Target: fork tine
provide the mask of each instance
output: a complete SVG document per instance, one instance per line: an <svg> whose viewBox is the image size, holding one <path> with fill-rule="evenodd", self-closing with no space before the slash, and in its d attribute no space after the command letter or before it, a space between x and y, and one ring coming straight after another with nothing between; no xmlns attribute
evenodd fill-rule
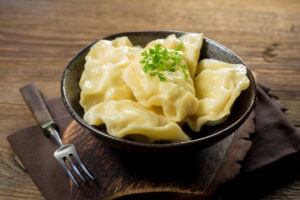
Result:
<svg viewBox="0 0 300 200"><path fill-rule="evenodd" d="M72 174L71 172L66 165L66 164L63 158L57 158L56 156L56 158L61 165L65 171L69 176L77 187L79 187L79 185L75 178Z"/></svg>
<svg viewBox="0 0 300 200"><path fill-rule="evenodd" d="M75 149L74 147L74 149L76 151L73 151L73 155L79 164L82 169L90 178L90 179L94 180L94 178L87 169L82 162L78 154Z"/></svg>
<svg viewBox="0 0 300 200"><path fill-rule="evenodd" d="M86 182L85 178L83 176L76 166L75 165L72 160L68 155L67 158L70 164L73 169L83 182Z"/></svg>

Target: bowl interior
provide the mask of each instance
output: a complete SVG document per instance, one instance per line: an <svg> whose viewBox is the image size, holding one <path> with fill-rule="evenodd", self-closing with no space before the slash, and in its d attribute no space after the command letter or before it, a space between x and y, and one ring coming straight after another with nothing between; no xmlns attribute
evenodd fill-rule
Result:
<svg viewBox="0 0 300 200"><path fill-rule="evenodd" d="M255 82L251 72L248 68L247 75L250 80L250 86L242 92L233 105L232 112L226 121L220 125L202 128L199 134L192 131L187 127L183 127L184 131L192 137L192 141L167 144L148 144L116 138L107 134L104 126L96 128L87 124L82 118L84 113L82 108L79 103L80 95L79 81L85 64L85 57L93 43L82 49L77 55L75 55L66 68L62 77L61 90L64 103L67 109L73 117L78 122L90 131L94 135L110 144L114 147L125 150L146 151L178 150L182 149L199 148L209 146L221 140L230 134L240 126L247 118L253 108L255 100ZM210 39L204 38L200 59L207 58L212 58L226 62L236 64L245 64L238 56L228 49L214 41ZM171 34L179 36L185 33L183 32L171 31L143 31L141 32L126 32L108 36L109 37L102 38L110 40L120 36L128 36L128 37L134 45L144 46L151 41L160 38L164 38Z"/></svg>

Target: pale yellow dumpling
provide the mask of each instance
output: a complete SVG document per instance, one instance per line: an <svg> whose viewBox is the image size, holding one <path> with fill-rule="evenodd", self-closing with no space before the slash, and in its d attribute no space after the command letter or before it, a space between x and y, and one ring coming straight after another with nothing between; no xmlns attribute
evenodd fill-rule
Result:
<svg viewBox="0 0 300 200"><path fill-rule="evenodd" d="M148 108L154 107L161 110L165 117L175 122L180 122L188 116L194 114L197 103L197 99L195 96L195 91L193 81L189 74L187 80L182 72L183 71L178 70L174 72L161 72L166 74L166 81L162 81L156 76L151 76L143 71L143 65L139 61L144 58L140 54L136 58L136 62L133 62L127 67L124 70L123 78L126 83L133 92L134 96L139 103ZM174 50L182 42L174 36L175 35L171 35L165 39L161 39L150 42L144 49L153 48L157 44L161 44L163 48L166 48L170 50Z"/></svg>
<svg viewBox="0 0 300 200"><path fill-rule="evenodd" d="M170 121L164 117L155 113L150 110L145 108L138 103L130 100L120 100L118 101L112 100L104 102L95 105L86 112L83 119L92 125L100 125L104 123L106 127L109 134L119 138L130 138L136 140L141 140L145 142L164 141L176 142L187 141L191 139L183 132L178 124Z"/></svg>
<svg viewBox="0 0 300 200"><path fill-rule="evenodd" d="M122 78L122 69L125 68L135 59L136 55L140 54L141 48L133 47L131 43L127 37L121 37L111 41L105 40L101 40L92 46L89 52L86 56L85 68L83 72L79 83L81 90L81 96L80 103L86 112L90 107L96 104L103 101L114 99L114 100L125 99L134 99L132 92L127 86L124 82Z"/></svg>
<svg viewBox="0 0 300 200"><path fill-rule="evenodd" d="M186 63L191 77L193 78L195 75L198 62L200 55L200 51L203 44L203 33L188 33L184 34L178 38L174 35L175 34L169 36L165 39L158 39L151 42L145 47L146 50L150 48L154 48L156 44L162 44L163 47L172 50L176 49L180 43L183 43L182 55Z"/></svg>
<svg viewBox="0 0 300 200"><path fill-rule="evenodd" d="M236 99L240 94L242 90L246 89L249 85L249 80L246 75L247 69L244 65L240 64L231 64L212 59L204 59L199 62L197 71L198 73L194 80L196 95L198 99L198 103L196 113L192 116L187 118L187 121L190 127L195 131L199 131L203 125L215 125L223 122L230 113L232 106Z"/></svg>

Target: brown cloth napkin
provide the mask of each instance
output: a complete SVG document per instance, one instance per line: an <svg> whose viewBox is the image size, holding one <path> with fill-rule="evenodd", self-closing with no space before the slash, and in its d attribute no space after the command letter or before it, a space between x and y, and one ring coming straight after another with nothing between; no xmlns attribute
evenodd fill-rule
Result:
<svg viewBox="0 0 300 200"><path fill-rule="evenodd" d="M282 109L282 106L275 100L273 96L269 94L269 89L262 85L257 85L257 104L255 109L256 115L256 129L253 135L253 145L242 164L241 178L243 181L245 175L250 174L286 158L291 155L293 155L300 151L300 134L292 123L288 121ZM53 153L57 147L46 139L38 127L33 126L28 128L20 130L8 136L8 140L42 194L47 200L70 199L70 188L67 176L54 158ZM54 119L58 124L62 133L65 129L72 119L66 111L60 98L47 101L47 105ZM234 183L227 187L228 191L234 190L240 184L240 179L238 176L237 180L238 184ZM230 191L226 195L230 197Z"/></svg>
<svg viewBox="0 0 300 200"><path fill-rule="evenodd" d="M253 145L246 157L243 163L242 173L245 173L256 170L277 161L282 158L288 155L293 154L300 151L300 133L292 123L288 120L284 114L286 109L279 103L276 97L269 93L270 89L265 86L260 84L257 88L257 102L255 110L256 112L256 124L255 133L253 139Z"/></svg>
<svg viewBox="0 0 300 200"><path fill-rule="evenodd" d="M41 130L38 126L32 126L18 131L8 136L8 140L16 154L17 154L23 165L42 194L47 200L55 200L62 199L60 200L70 199L70 193L71 189L68 182L68 177L63 169L55 159L53 155L54 151L58 148L56 144L52 143L49 139L44 136ZM58 98L47 101L46 103L51 115L58 126L62 134L72 120L70 116L65 109L61 98Z"/></svg>

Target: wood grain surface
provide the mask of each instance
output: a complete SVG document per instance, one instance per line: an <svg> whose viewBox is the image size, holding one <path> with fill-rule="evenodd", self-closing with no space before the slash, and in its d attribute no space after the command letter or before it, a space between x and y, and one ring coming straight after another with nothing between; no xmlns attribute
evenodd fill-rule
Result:
<svg viewBox="0 0 300 200"><path fill-rule="evenodd" d="M40 90L44 93L46 98L56 97L60 95L60 79L65 66L77 51L93 41L109 34L126 31L139 30L165 30L170 29L194 32L203 32L206 36L223 44L238 54L255 72L259 80L271 87L273 92L288 109L286 115L300 129L300 1L296 0L226 0L213 0L209 1L195 0L166 0L162 1L148 0L133 0L129 1L117 0L88 0L84 1L74 0L0 0L0 112L0 199L31 199L38 200L43 198L31 180L29 176L17 163L14 158L14 154L5 138L15 130L35 124L34 120L19 93L19 88L30 82L35 83ZM263 192L258 198L262 199L300 199L300 173L298 172L286 183L272 190Z"/></svg>

